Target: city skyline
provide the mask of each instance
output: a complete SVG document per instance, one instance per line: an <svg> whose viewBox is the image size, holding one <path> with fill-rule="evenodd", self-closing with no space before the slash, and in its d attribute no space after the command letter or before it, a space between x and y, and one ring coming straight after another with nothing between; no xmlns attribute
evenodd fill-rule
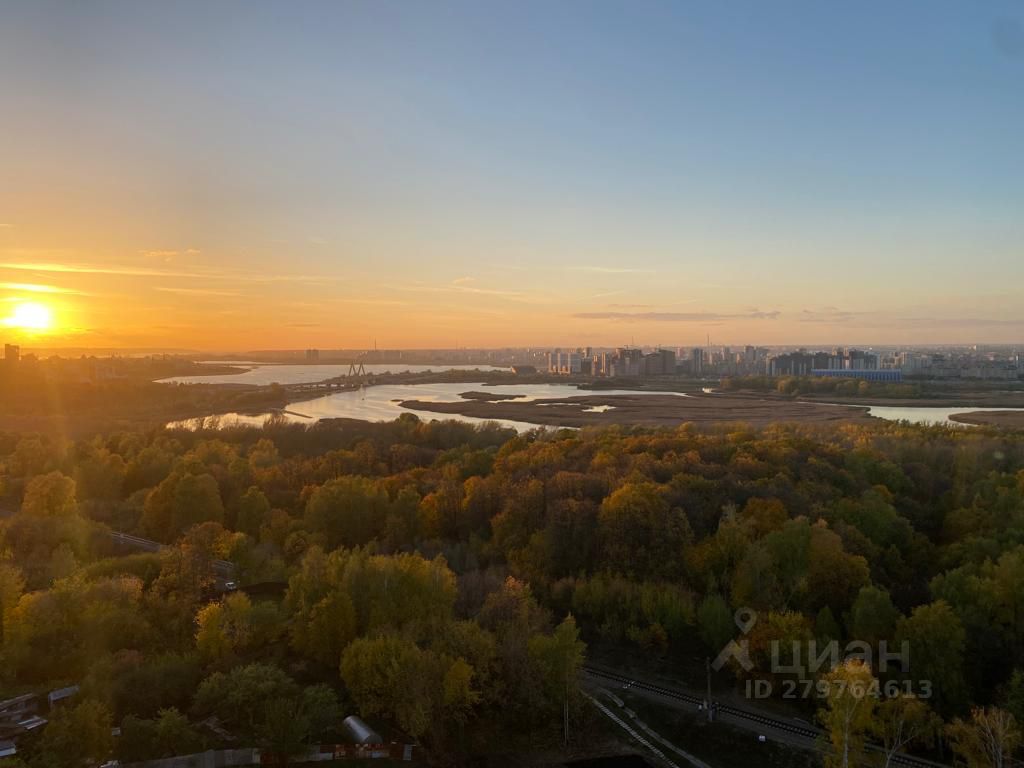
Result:
<svg viewBox="0 0 1024 768"><path fill-rule="evenodd" d="M608 3L497 6L309 3L285 13L271 4L179 4L143 8L121 3L43 3L9 5L0 32L0 88L6 109L0 137L8 153L0 203L0 339L30 347L183 348L210 351L347 347L428 348L530 346L700 345L709 333L722 344L797 345L1018 343L1024 341L1020 285L1024 276L1024 153L1020 152L1024 107L1017 95L1024 70L1024 35L1019 3L920 3L831 8L810 4L708 6Z"/></svg>

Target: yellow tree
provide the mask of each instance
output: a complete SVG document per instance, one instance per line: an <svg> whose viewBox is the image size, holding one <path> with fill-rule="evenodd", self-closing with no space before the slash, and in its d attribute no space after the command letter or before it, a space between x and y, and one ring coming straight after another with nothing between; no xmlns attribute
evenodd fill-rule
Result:
<svg viewBox="0 0 1024 768"><path fill-rule="evenodd" d="M872 716L877 702L872 690L875 679L870 669L861 659L850 659L837 666L821 678L819 689L826 694L826 705L818 713L818 718L827 731L832 750L825 760L828 768L849 768L862 762L865 735L872 722Z"/></svg>
<svg viewBox="0 0 1024 768"><path fill-rule="evenodd" d="M249 598L245 593L237 592L229 595L219 602L211 602L199 610L196 617L197 630L196 635L196 648L205 659L216 662L228 660L245 649L251 640L252 632L251 622L253 607Z"/></svg>
<svg viewBox="0 0 1024 768"><path fill-rule="evenodd" d="M1012 754L1021 743L1022 739L1021 731L1014 718L1009 712L995 707L984 709L979 707L972 710L971 718L968 722L957 717L946 729L954 752L967 764L968 768L1003 768L1012 764Z"/></svg>
<svg viewBox="0 0 1024 768"><path fill-rule="evenodd" d="M4 637L4 629L8 613L13 610L24 591L25 581L19 569L11 563L0 561L0 645Z"/></svg>
<svg viewBox="0 0 1024 768"><path fill-rule="evenodd" d="M884 760L883 767L887 768L891 765L896 755L904 751L906 747L913 743L921 743L930 744L935 736L941 729L941 719L936 716L924 701L912 695L897 695L881 702L870 728L872 734L882 746Z"/></svg>

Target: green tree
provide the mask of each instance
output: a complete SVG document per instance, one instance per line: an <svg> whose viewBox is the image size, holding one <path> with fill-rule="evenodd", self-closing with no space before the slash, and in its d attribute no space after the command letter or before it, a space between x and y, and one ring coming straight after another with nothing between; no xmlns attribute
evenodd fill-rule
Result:
<svg viewBox="0 0 1024 768"><path fill-rule="evenodd" d="M732 640L736 632L736 627L733 613L724 599L719 594L709 594L702 601L697 612L697 623L700 636L709 651L716 654Z"/></svg>
<svg viewBox="0 0 1024 768"><path fill-rule="evenodd" d="M963 662L965 643L965 632L959 619L947 603L941 600L915 608L910 616L898 621L896 633L896 647L901 650L905 641L910 655L909 662L911 679L917 682L918 686L931 686L936 707L940 712L952 710L962 702L965 691L963 675Z"/></svg>
<svg viewBox="0 0 1024 768"><path fill-rule="evenodd" d="M304 688L300 697L300 704L305 715L309 722L310 735L317 738L324 738L328 737L336 732L342 720L342 711L336 692L325 684L318 684Z"/></svg>
<svg viewBox="0 0 1024 768"><path fill-rule="evenodd" d="M23 593L25 586L25 581L19 569L11 563L0 561L0 653L2 653L2 646L5 635L5 628L9 612L14 609ZM0 672L0 680L4 673ZM0 670L4 666L0 665Z"/></svg>
<svg viewBox="0 0 1024 768"><path fill-rule="evenodd" d="M284 698L266 701L262 731L264 741L277 758L285 760L301 753L308 742L311 732L311 726L308 712L297 699Z"/></svg>
<svg viewBox="0 0 1024 768"><path fill-rule="evenodd" d="M269 519L271 508L270 504L265 495L258 487L252 485L238 501L236 529L245 533L255 539L259 537L260 530L265 521Z"/></svg>
<svg viewBox="0 0 1024 768"><path fill-rule="evenodd" d="M31 516L53 518L67 518L76 516L78 511L75 484L74 480L57 471L35 477L28 483L22 505L22 513Z"/></svg>
<svg viewBox="0 0 1024 768"><path fill-rule="evenodd" d="M48 768L79 768L84 762L94 765L104 762L112 752L113 746L111 715L105 706L93 700L86 700L76 704L63 707L56 710L42 734L38 749L41 763Z"/></svg>
<svg viewBox="0 0 1024 768"><path fill-rule="evenodd" d="M258 734L264 722L268 702L284 699L295 699L299 688L280 668L269 664L255 663L233 668L228 673L218 672L205 679L197 691L193 708L200 717L215 714L223 720L243 729L250 735Z"/></svg>
<svg viewBox="0 0 1024 768"><path fill-rule="evenodd" d="M370 478L347 476L331 480L315 490L306 505L304 520L309 530L323 534L326 538L328 548L333 549L340 546L363 546L382 533L388 508L388 497Z"/></svg>
<svg viewBox="0 0 1024 768"><path fill-rule="evenodd" d="M171 474L148 495L145 502L142 519L142 527L150 535L162 541L172 541L193 526L208 522L224 523L224 511L217 480L210 474Z"/></svg>
<svg viewBox="0 0 1024 768"><path fill-rule="evenodd" d="M601 505L598 520L605 566L611 570L640 579L647 578L671 578L681 573L685 550L691 544L693 537L688 520L682 510L670 507L658 486L652 483L626 483L605 499Z"/></svg>
<svg viewBox="0 0 1024 768"><path fill-rule="evenodd" d="M580 639L575 619L570 615L562 621L551 635L536 635L529 640L529 654L538 671L550 710L563 709L564 736L568 741L568 731L571 711L577 708L580 702L579 675L584 662L586 646Z"/></svg>
<svg viewBox="0 0 1024 768"><path fill-rule="evenodd" d="M848 626L850 637L869 643L876 647L880 640L891 640L894 634L897 622L901 617L899 610L894 606L888 592L872 585L861 587L850 610Z"/></svg>
<svg viewBox="0 0 1024 768"><path fill-rule="evenodd" d="M341 675L358 709L364 716L383 715L392 718L399 727L414 738L420 738L432 727L441 726L434 718L441 713L446 702L459 710L471 695L462 688L471 678L464 675L464 667L447 676L453 662L418 648L412 641L393 635L384 635L373 638L361 638L351 643L344 652L341 664Z"/></svg>
<svg viewBox="0 0 1024 768"><path fill-rule="evenodd" d="M171 756L189 754L199 751L202 746L202 740L197 731L192 727L187 717L174 707L159 710L156 721L155 738L161 756Z"/></svg>

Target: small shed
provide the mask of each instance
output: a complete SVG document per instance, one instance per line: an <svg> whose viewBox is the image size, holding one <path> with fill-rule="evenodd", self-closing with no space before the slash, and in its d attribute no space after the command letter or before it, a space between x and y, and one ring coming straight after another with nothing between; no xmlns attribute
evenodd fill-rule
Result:
<svg viewBox="0 0 1024 768"><path fill-rule="evenodd" d="M342 724L343 730L347 737L353 742L357 744L379 744L383 743L383 738L358 716L352 715L344 719Z"/></svg>
<svg viewBox="0 0 1024 768"><path fill-rule="evenodd" d="M51 709L66 702L69 699L76 695L79 691L79 685L73 685L52 691L48 695L48 705Z"/></svg>

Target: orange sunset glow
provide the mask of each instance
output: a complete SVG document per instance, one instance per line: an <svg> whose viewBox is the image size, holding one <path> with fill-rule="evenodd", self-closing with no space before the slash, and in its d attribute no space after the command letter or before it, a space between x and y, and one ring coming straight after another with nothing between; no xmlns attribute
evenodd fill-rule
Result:
<svg viewBox="0 0 1024 768"><path fill-rule="evenodd" d="M261 16L236 35L236 16L214 7L193 12L166 4L158 15L118 2L80 14L67 26L31 2L0 25L0 70L4 85L5 184L0 185L0 301L6 306L52 296L51 346L244 350L256 341L269 348L415 347L654 344L800 344L1013 343L1024 333L1022 313L1020 99L995 97L1019 86L1019 61L985 36L983 20L941 26L935 38L913 40L923 61L932 55L975 74L945 96L931 78L908 66L904 47L880 45L870 72L854 66L864 58L855 35L835 42L834 59L809 50L795 66L797 29L777 29L771 51L758 56L745 27L730 28L719 45L710 45L697 31L720 23L713 13L669 11L636 22L653 36L635 49L607 18L582 24L564 8L488 14L482 7L440 31L426 8L406 9L401 24L370 4L312 5L283 28ZM2 310L11 328L42 330L40 312L25 322ZM805 23L834 31L844 25L813 17ZM536 40L538 29L579 33ZM782 22L759 10L766 30ZM813 72L835 72L829 88ZM912 110L907 90L925 100ZM874 97L853 103L846 92Z"/></svg>
<svg viewBox="0 0 1024 768"><path fill-rule="evenodd" d="M0 0L0 768L866 768L1024 768L1024 0L715 0Z"/></svg>

